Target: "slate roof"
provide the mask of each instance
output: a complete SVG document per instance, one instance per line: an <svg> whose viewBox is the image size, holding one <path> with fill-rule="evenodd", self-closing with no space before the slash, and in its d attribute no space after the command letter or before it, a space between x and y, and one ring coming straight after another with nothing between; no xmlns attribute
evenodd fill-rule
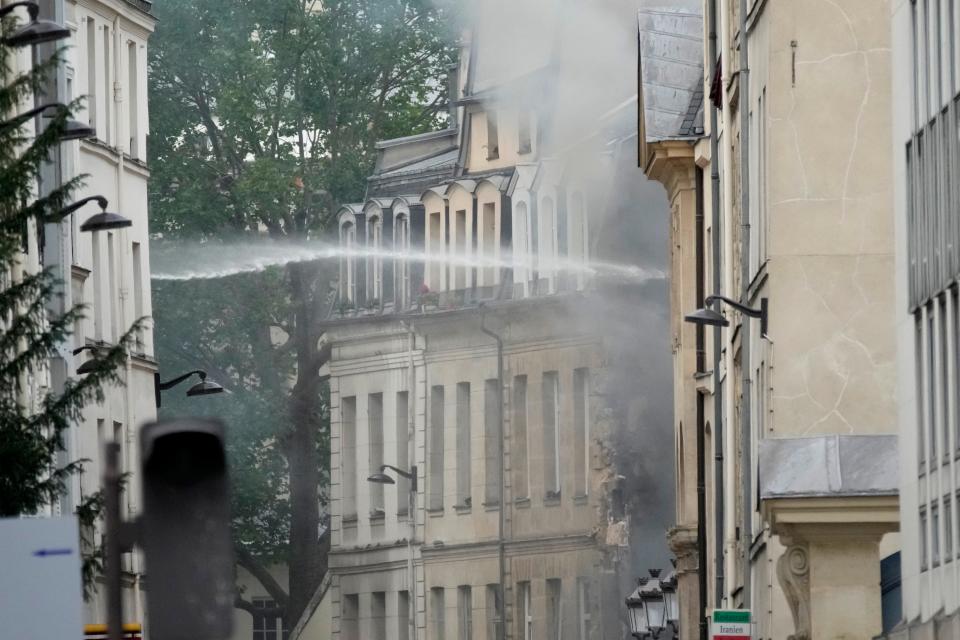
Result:
<svg viewBox="0 0 960 640"><path fill-rule="evenodd" d="M651 142L673 139L697 138L703 135L703 16L699 11L679 10L668 8L641 9L638 16L643 113L646 141Z"/></svg>
<svg viewBox="0 0 960 640"><path fill-rule="evenodd" d="M801 497L830 497L884 495L896 495L898 491L898 460L897 435L828 435L816 437L762 439L759 443L759 484L761 499Z"/></svg>

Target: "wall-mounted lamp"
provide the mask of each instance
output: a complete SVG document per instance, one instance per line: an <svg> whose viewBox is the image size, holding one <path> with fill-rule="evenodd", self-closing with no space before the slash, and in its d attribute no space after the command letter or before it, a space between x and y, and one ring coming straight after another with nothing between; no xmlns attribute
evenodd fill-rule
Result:
<svg viewBox="0 0 960 640"><path fill-rule="evenodd" d="M704 300L705 307L685 316L685 321L696 324L725 327L729 325L729 321L718 312L710 308L716 301L721 301L736 309L747 316L760 319L761 325L761 335L767 335L768 317L768 298L761 298L761 309L753 309L745 306L729 298L718 295L711 295Z"/></svg>
<svg viewBox="0 0 960 640"><path fill-rule="evenodd" d="M73 119L68 119L65 123L64 128L59 138L60 142L92 138L96 136L96 131L93 127ZM29 110L10 119L0 124L0 131L6 130L15 127L20 126L26 122L32 117L52 109L61 110L68 110L67 106L61 103L47 103ZM45 117L53 117L49 115Z"/></svg>
<svg viewBox="0 0 960 640"><path fill-rule="evenodd" d="M199 370L194 370L166 382L160 382L159 372L154 374L155 400L157 408L161 407L161 392L173 388L185 380L194 375L198 375L201 381L187 389L186 395L191 397L196 396L216 394L226 391L220 384L207 379L207 375L205 371Z"/></svg>
<svg viewBox="0 0 960 640"><path fill-rule="evenodd" d="M108 204L107 199L101 196L91 196L75 202L61 210L51 222L58 221L73 213L89 202L96 201L102 209L101 213L90 216L80 227L81 231L90 232L123 228L132 226L132 221L118 214L105 211Z"/></svg>
<svg viewBox="0 0 960 640"><path fill-rule="evenodd" d="M69 29L52 21L39 18L39 7L37 3L32 1L19 1L0 8L0 18L5 17L18 7L26 7L30 17L30 22L18 29L11 35L1 40L2 44L12 47L19 47L44 43L64 39L70 37L71 33Z"/></svg>

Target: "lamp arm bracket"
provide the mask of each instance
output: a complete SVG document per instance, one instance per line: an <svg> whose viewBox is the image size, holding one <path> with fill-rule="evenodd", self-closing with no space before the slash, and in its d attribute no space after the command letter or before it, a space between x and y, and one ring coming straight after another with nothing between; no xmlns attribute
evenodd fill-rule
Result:
<svg viewBox="0 0 960 640"><path fill-rule="evenodd" d="M200 376L202 380L206 378L206 373L200 370L194 370L177 377L166 382L157 382L158 388L162 391L169 390L195 374Z"/></svg>
<svg viewBox="0 0 960 640"><path fill-rule="evenodd" d="M403 470L395 466L387 464L383 464L380 468L381 473L387 469L393 470L396 473L406 479L410 480L414 479L414 473Z"/></svg>

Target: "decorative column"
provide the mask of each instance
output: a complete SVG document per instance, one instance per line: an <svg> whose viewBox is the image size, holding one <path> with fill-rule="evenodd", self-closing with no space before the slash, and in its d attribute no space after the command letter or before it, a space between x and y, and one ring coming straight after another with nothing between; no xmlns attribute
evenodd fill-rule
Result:
<svg viewBox="0 0 960 640"><path fill-rule="evenodd" d="M697 534L696 525L692 526L677 526L668 531L667 536L669 546L676 559L677 591L680 612L679 617L680 633L679 640L694 640L698 639L699 625L698 569L697 562Z"/></svg>

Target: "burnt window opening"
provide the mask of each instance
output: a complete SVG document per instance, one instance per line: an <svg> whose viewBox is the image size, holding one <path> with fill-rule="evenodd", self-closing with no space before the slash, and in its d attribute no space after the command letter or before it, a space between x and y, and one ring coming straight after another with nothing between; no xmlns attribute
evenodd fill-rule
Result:
<svg viewBox="0 0 960 640"><path fill-rule="evenodd" d="M532 149L531 124L530 113L525 110L521 110L519 114L518 125L518 150L519 154L526 154L531 153Z"/></svg>
<svg viewBox="0 0 960 640"><path fill-rule="evenodd" d="M499 148L498 125L497 114L493 111L486 112L487 132L487 160L499 159Z"/></svg>

